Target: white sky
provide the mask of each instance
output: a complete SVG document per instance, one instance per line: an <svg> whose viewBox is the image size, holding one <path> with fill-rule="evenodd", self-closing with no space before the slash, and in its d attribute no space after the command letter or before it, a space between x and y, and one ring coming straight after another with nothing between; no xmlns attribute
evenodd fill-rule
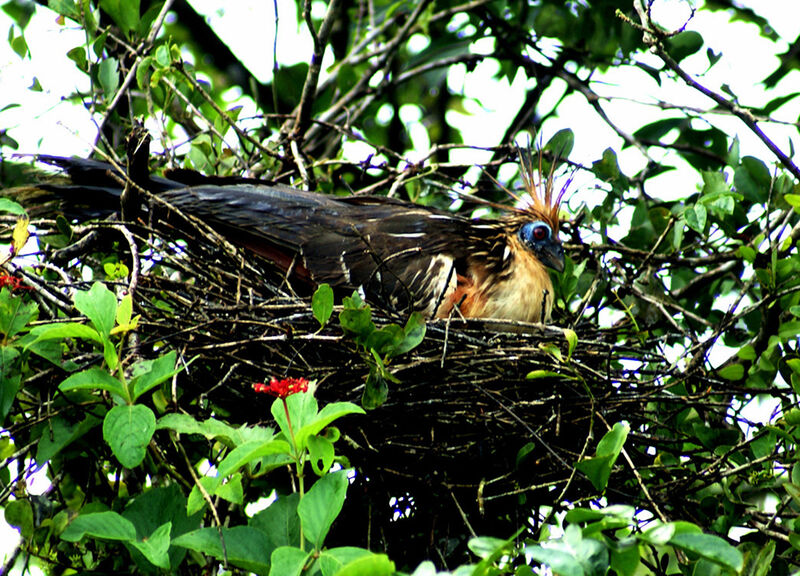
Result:
<svg viewBox="0 0 800 576"><path fill-rule="evenodd" d="M20 143L19 152L70 155L88 155L96 130L89 112L64 100L77 88L85 90L89 82L64 55L69 49L84 44L83 34L76 26L58 24L55 14L37 6L37 12L24 34L31 49L31 59L22 60L10 50L7 41L0 42L0 126ZM755 25L728 21L727 14L698 12L687 29L700 31L709 47L724 56L709 72L704 50L682 63L689 72L702 75L701 83L717 91L726 82L745 105L761 105L767 100L758 79L779 65L775 54L787 50L786 44L776 46L760 36ZM209 16L222 38L260 80L268 80L272 73L272 47L275 30L272 2L261 0L190 0L193 5ZM475 99L466 106L475 116L452 117L467 144L487 146L496 144L521 103L524 78L518 77L511 86L491 79L494 64L489 60L471 72L455 70L449 80L450 86ZM668 115L652 104L658 100L709 109L708 100L679 83L666 81L660 86L640 73L615 67L593 78L604 83L593 87L603 96L625 98L602 103L607 114L628 133L647 123ZM622 141L595 114L581 96L572 95L559 108L560 116L549 120L542 130L544 140L561 128L571 127L577 136L571 160L588 165L610 146L618 150ZM280 0L278 58L285 65L309 60L312 47L307 32L298 29L293 2ZM800 32L796 0L751 0L740 4L749 5L768 19L782 37L792 41ZM693 170L676 170L655 178L648 193L664 197L686 196L699 184L699 178ZM739 134L742 154L764 155L764 147L737 119L718 117L714 123L731 135ZM682 22L685 4L679 0L660 0L654 9L657 18ZM797 140L797 126L763 125L765 132L788 153L791 138ZM644 160L636 150L625 150L620 157L622 170L630 175L642 167ZM573 196L573 201L598 202L591 179L580 175L575 185L586 190ZM800 117L800 97L779 109L773 117L793 123ZM794 71L767 98L800 90L800 72ZM423 152L431 143L419 128L412 132L412 140ZM548 101L558 98L563 87L556 85L542 97ZM0 30L7 31L13 22L0 11ZM44 89L38 93L27 90L36 77ZM8 542L7 527L0 521L0 541ZM656 58L644 54L640 59L658 66ZM4 110L11 103L22 103L22 107ZM481 155L476 153L471 161L480 163ZM253 26L253 31L242 30L243 24ZM15 151L4 149L3 156Z"/></svg>

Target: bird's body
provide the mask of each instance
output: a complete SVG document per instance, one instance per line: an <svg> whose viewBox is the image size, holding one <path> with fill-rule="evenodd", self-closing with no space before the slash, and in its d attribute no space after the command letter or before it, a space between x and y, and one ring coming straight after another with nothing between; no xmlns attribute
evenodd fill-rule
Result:
<svg viewBox="0 0 800 576"><path fill-rule="evenodd" d="M558 202L551 206L549 194L526 210L513 209L510 218L494 221L469 219L453 213L380 196L335 197L266 183L188 185L161 178L152 180L146 187L179 211L202 220L227 239L277 264L287 275L287 281L312 287L325 282L341 290L358 290L365 298L390 309L401 311L417 310L428 317L447 317L457 308L465 317L487 317L534 322L548 321L552 304L552 286L547 268L563 269L563 252L558 236ZM108 191L109 183L93 171L102 163L82 160L44 157L44 161L62 166L72 178L71 191L78 188Z"/></svg>

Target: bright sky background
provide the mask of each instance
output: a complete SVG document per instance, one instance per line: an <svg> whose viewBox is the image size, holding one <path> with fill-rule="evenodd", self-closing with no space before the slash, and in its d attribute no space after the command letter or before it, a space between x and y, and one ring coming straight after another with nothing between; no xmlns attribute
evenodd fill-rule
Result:
<svg viewBox="0 0 800 576"><path fill-rule="evenodd" d="M0 44L0 124L20 144L18 152L69 155L88 155L96 129L87 111L62 100L76 89L87 89L87 79L64 54L70 49L84 43L83 33L75 26L58 24L55 14L39 7L25 34L32 56L22 61L3 40ZM704 50L681 63L690 73L702 75L702 83L717 91L727 82L745 105L765 103L764 89L756 80L779 65L775 54L787 50L787 44L777 46L760 36L755 25L728 21L728 14L698 12L687 28L701 32L708 46L724 56L709 72ZM454 72L449 79L450 88L475 99L466 106L473 115L453 118L468 145L495 146L522 101L521 86L527 81L519 76L512 85L491 80L494 64L488 60L469 73L464 69ZM189 0L210 19L222 38L260 80L267 81L272 75L272 48L275 26L272 2L261 0ZM659 100L709 109L710 101L679 83L666 81L660 86L654 81L642 82L643 74L615 68L593 78L604 82L595 88L601 95L625 98L602 103L605 111L621 128L629 132L668 113L652 105ZM560 107L560 116L547 121L542 136L546 140L560 128L573 128L576 138L571 160L588 165L610 146L619 148L620 139L603 123L579 95L572 95ZM285 65L309 60L312 46L307 31L298 28L292 1L279 0L278 59ZM800 33L797 0L750 0L739 3L751 6L761 15L767 18L782 37L793 41ZM691 170L677 170L654 179L648 192L665 198L688 195L699 184ZM741 139L741 154L763 155L764 147L738 120L720 117L716 125ZM686 4L679 0L658 0L653 12L662 23L683 24ZM796 138L797 127L765 125L763 130L788 153L790 136ZM599 202L592 179L579 175L575 185L584 192L574 195L572 202ZM643 166L643 157L635 150L624 150L619 159L624 172L631 174ZM800 90L800 72L794 70L771 94L769 99ZM800 97L780 108L773 117L793 123L800 117ZM424 153L431 144L420 127L411 132L415 146ZM17 534L0 520L0 543L12 543ZM564 87L556 85L542 97L550 102L559 97ZM6 32L13 22L0 11L0 30ZM28 91L36 78L42 86L43 92ZM643 54L641 60L658 66L657 58ZM401 118L413 121L413 112L405 111ZM349 151L355 155L369 153L356 147ZM483 155L474 154L469 161L480 162ZM241 30L244 23L251 24L254 31ZM23 103L21 107L5 109L11 103ZM15 152L3 148L3 156ZM5 554L0 545L0 563Z"/></svg>

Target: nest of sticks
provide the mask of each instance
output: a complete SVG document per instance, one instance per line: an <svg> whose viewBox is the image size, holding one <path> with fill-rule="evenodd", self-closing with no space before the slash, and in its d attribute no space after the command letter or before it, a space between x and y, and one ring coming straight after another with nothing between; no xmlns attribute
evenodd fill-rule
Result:
<svg viewBox="0 0 800 576"><path fill-rule="evenodd" d="M589 481L574 471L574 462L593 453L597 442L614 422L625 419L642 442L652 443L660 424L648 416L647 404L662 395L656 376L668 368L666 360L615 344L614 330L577 324L578 343L571 351L561 327L455 318L429 322L424 341L409 353L393 360L390 368L400 383L391 383L387 402L363 416L351 416L337 423L343 435L336 447L360 473L336 530L352 546L354 533L364 536L362 544L374 546L377 540L401 562L407 550L409 563L434 551L442 560L461 545L470 532L503 535L525 524L535 506L597 496ZM359 403L369 369L354 340L342 332L335 315L322 330L313 316L308 297L297 296L277 268L235 248L196 222L181 228L122 223L114 219L74 224L67 245L50 242L65 235L57 201L29 204L44 253L42 260L62 280L53 282L20 269L43 310L54 316L58 307L71 315L69 291L87 287L73 263L99 268L111 245L132 272L121 287L132 291L141 326L135 352L144 357L167 344L193 363L180 376L180 391L173 397L174 407L203 419L213 415L234 423L268 423L264 403L254 402L251 384L275 376L300 376L317 381L317 396L321 403L343 400ZM629 502L641 497L636 480L627 469L620 471L608 496ZM403 320L373 309L375 325Z"/></svg>

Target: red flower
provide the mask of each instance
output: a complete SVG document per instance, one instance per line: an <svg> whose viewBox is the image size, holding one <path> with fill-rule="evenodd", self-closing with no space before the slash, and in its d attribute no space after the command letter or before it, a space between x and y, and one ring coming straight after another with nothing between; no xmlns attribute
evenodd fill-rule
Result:
<svg viewBox="0 0 800 576"><path fill-rule="evenodd" d="M12 291L19 290L32 290L32 287L23 285L21 279L17 277L6 274L0 274L0 288L9 287Z"/></svg>
<svg viewBox="0 0 800 576"><path fill-rule="evenodd" d="M309 381L304 378L287 378L279 380L273 377L269 384L259 383L254 383L253 388L256 393L265 393L275 397L284 399L293 394L300 392L307 392Z"/></svg>

